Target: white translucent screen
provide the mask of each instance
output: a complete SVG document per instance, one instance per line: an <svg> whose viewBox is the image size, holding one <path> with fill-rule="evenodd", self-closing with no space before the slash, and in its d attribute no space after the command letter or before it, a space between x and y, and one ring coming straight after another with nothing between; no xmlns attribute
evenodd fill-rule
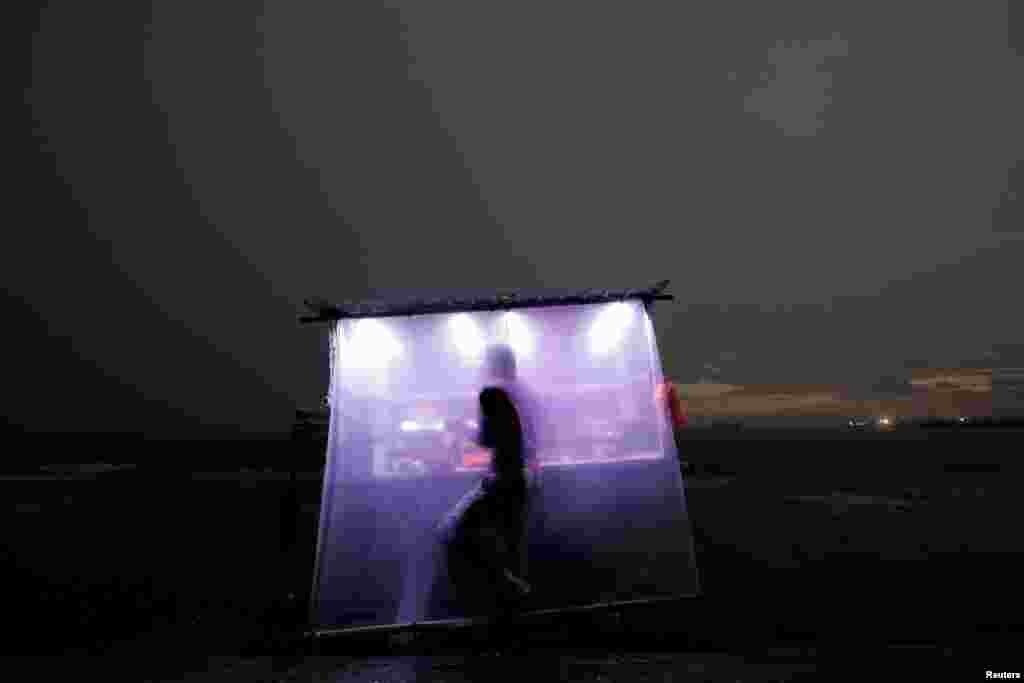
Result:
<svg viewBox="0 0 1024 683"><path fill-rule="evenodd" d="M650 319L641 301L619 303L341 321L331 335L331 426L324 482L314 590L313 623L324 629L417 622L471 616L481 607L454 590L435 530L448 511L487 471L489 452L475 443L479 416L477 398L485 382L483 358L488 345L505 344L514 350L518 379L530 398L517 406L531 425L538 467L531 481L523 572L535 591L530 607L546 609L694 594L697 581L682 481L666 406L657 398L663 377Z"/></svg>

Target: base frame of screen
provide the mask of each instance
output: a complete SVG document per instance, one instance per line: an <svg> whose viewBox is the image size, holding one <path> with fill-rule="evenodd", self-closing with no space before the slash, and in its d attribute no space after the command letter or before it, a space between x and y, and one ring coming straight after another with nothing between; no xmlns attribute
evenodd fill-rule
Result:
<svg viewBox="0 0 1024 683"><path fill-rule="evenodd" d="M510 619L519 622L530 620L542 620L560 617L601 612L613 612L638 607L688 601L703 598L703 593L692 593L637 600L597 603L586 605L519 612L509 617L498 617L488 616L444 619L415 622L387 624L325 629L313 629L305 632L304 636L315 643L328 639L347 636L378 634L383 635L414 634L481 626L497 623Z"/></svg>

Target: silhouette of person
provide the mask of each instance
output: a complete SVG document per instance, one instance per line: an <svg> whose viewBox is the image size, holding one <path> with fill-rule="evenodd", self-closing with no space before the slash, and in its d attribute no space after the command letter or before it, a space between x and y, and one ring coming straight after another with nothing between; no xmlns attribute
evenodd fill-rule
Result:
<svg viewBox="0 0 1024 683"><path fill-rule="evenodd" d="M531 392L517 379L515 354L509 346L500 345L488 348L485 359L485 385L479 395L480 429L477 440L480 445L491 450L490 469L477 486L470 490L447 515L441 526L442 538L448 548L449 570L457 591L473 578L466 574L476 574L480 597L490 604L482 607L510 607L519 604L532 590L524 578L523 544L530 491L530 469L536 466L535 402Z"/></svg>

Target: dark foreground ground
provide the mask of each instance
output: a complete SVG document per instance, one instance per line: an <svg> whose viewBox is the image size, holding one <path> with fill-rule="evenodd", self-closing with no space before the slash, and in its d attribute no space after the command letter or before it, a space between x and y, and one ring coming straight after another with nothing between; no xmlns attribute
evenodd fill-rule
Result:
<svg viewBox="0 0 1024 683"><path fill-rule="evenodd" d="M316 652L302 639L320 486L314 463L291 490L285 474L270 472L203 479L182 462L203 459L211 472L240 444L218 444L216 453L203 458L200 445L137 444L135 457L109 451L106 461L142 462L147 453L160 466L2 482L3 564L8 589L3 612L12 625L4 647L15 681L95 673L100 680L161 681L459 681L530 677L548 680L774 680L920 676L985 680L985 671L1022 671L1024 554L1021 431L905 437L806 435L680 437L703 586L702 597L676 603L554 619L521 628L515 647L501 647L488 627L416 634L372 635L324 641ZM257 470L271 463L285 445L249 446ZM293 450L295 460L312 457Z"/></svg>

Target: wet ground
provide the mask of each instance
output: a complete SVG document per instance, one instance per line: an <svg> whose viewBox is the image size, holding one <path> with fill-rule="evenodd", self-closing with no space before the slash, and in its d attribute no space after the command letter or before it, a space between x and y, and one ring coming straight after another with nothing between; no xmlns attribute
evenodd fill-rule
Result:
<svg viewBox="0 0 1024 683"><path fill-rule="evenodd" d="M72 677L109 681L133 681L157 683L393 683L406 682L441 683L488 682L497 680L622 682L629 681L694 681L893 680L899 678L945 680L983 680L985 670L1020 671L1020 659L1008 662L1009 642L1002 642L999 651L968 646L960 648L925 645L893 645L876 648L829 648L786 646L755 648L748 652L601 651L569 648L528 650L514 653L475 653L302 656L206 657L175 673L157 673L157 662L127 655L84 659L71 657L46 661L12 658L6 662L9 669L34 673L33 680L60 680ZM172 652L153 653L153 657L173 658Z"/></svg>
<svg viewBox="0 0 1024 683"><path fill-rule="evenodd" d="M1024 515L1019 459L1009 456L1012 449L1001 441L977 441L948 461L946 441L910 446L898 442L869 448L824 443L790 448L784 457L766 446L743 458L715 448L715 463L688 473L688 491L705 596L700 600L658 610L628 610L623 619L554 624L518 649L487 657L501 645L476 632L448 641L341 641L317 656L289 641L302 608L280 603L287 587L308 584L313 538L293 537L290 560L275 568L266 564L279 542L277 495L268 483L208 493L221 512L204 522L220 535L171 535L174 529L194 528L193 518L175 517L167 528L155 526L154 499L158 483L128 481L137 498L114 507L93 505L103 482L52 482L10 489L7 532L0 546L18 566L6 583L5 613L20 620L5 640L7 656L46 650L51 656L6 658L7 680L200 681L486 681L509 677L542 680L835 680L952 679L962 666L962 680L984 680L986 671L1022 671L1019 643L1024 642L1020 578L1024 573L1024 544L1014 521ZM205 490L181 481L175 509L197 508ZM315 529L317 487L313 476L299 526ZM137 552L154 535L163 554ZM180 578L180 587L166 584L166 577ZM100 583L117 570L117 583ZM156 574L157 565L174 569Z"/></svg>
<svg viewBox="0 0 1024 683"><path fill-rule="evenodd" d="M982 679L985 671L1020 670L1019 644L1024 640L1024 632L1003 628L950 630L948 620L935 630L919 629L917 642L905 638L906 628L886 629L904 606L890 605L892 612L850 611L850 603L825 605L807 622L807 604L793 604L793 613L785 614L782 601L756 601L757 586L751 588L746 598L676 605L558 620L534 627L512 643L487 626L414 634L336 637L322 641L317 652L309 641L294 639L263 617L247 620L223 618L163 625L133 639L126 639L93 654L74 652L43 658L7 658L7 670L32 673L9 680L90 680L165 683L345 682L376 683L403 681L446 682L510 680L545 681L742 681L922 679L947 680ZM819 631L798 633L800 623Z"/></svg>

